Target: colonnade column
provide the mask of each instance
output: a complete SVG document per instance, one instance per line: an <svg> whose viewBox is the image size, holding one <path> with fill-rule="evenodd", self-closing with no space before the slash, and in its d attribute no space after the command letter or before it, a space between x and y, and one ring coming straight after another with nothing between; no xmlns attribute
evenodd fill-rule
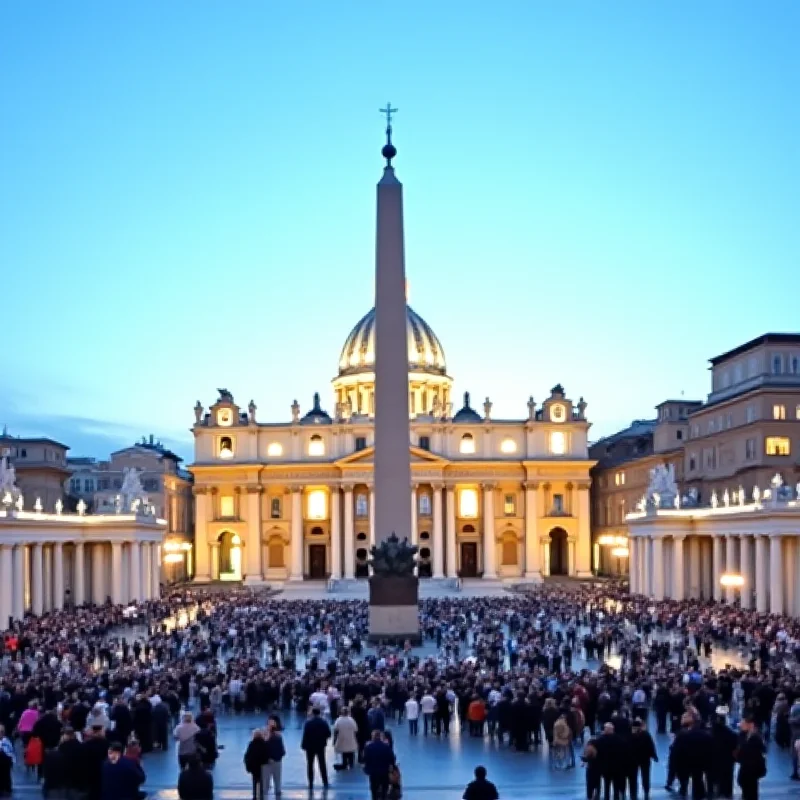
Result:
<svg viewBox="0 0 800 800"><path fill-rule="evenodd" d="M484 531L484 563L483 578L496 579L496 552L495 529L494 506L494 484L484 484L484 507L483 511Z"/></svg>
<svg viewBox="0 0 800 800"><path fill-rule="evenodd" d="M15 619L23 619L25 611L25 545L18 544L14 547L12 556L13 576L12 614Z"/></svg>
<svg viewBox="0 0 800 800"><path fill-rule="evenodd" d="M636 538L629 536L628 544L629 554L629 590L631 594L635 594L638 592L637 587L637 581L638 577L636 568L638 553L638 541Z"/></svg>
<svg viewBox="0 0 800 800"><path fill-rule="evenodd" d="M291 553L290 580L303 580L303 521L302 500L303 494L301 488L295 487L292 490L291 531Z"/></svg>
<svg viewBox="0 0 800 800"><path fill-rule="evenodd" d="M32 546L31 563L31 610L34 615L39 616L43 613L43 544L37 543Z"/></svg>
<svg viewBox="0 0 800 800"><path fill-rule="evenodd" d="M433 578L440 579L444 577L444 535L442 513L442 484L433 484L433 547Z"/></svg>
<svg viewBox="0 0 800 800"><path fill-rule="evenodd" d="M331 553L330 574L332 579L339 579L341 575L341 522L340 491L338 486L334 486L331 493Z"/></svg>
<svg viewBox="0 0 800 800"><path fill-rule="evenodd" d="M451 486L446 486L446 525L447 547L447 578L455 578L458 576L458 562L455 507L455 487Z"/></svg>
<svg viewBox="0 0 800 800"><path fill-rule="evenodd" d="M700 597L702 588L700 574L701 559L700 550L700 542L697 536L691 536L688 541L688 562L689 582L687 594L689 598L695 599Z"/></svg>
<svg viewBox="0 0 800 800"><path fill-rule="evenodd" d="M768 541L766 537L758 535L755 539L755 575L756 609L758 613L767 613L769 600L768 587L767 562L767 553Z"/></svg>
<svg viewBox="0 0 800 800"><path fill-rule="evenodd" d="M144 541L141 545L141 566L142 570L141 583L141 589L142 599L146 601L151 599L152 580L151 575L151 568L152 564L151 555L151 544Z"/></svg>
<svg viewBox="0 0 800 800"><path fill-rule="evenodd" d="M751 610L754 586L752 558L752 538L748 535L742 535L740 538L740 570L744 580L743 586L741 590L741 608Z"/></svg>
<svg viewBox="0 0 800 800"><path fill-rule="evenodd" d="M159 599L160 595L160 572L161 568L160 561L160 547L158 543L152 542L151 547L151 599ZM259 547L260 550L260 542Z"/></svg>
<svg viewBox="0 0 800 800"><path fill-rule="evenodd" d="M137 602L141 600L141 547L139 542L131 542L130 549L129 569L130 573L129 582L129 590L130 600Z"/></svg>
<svg viewBox="0 0 800 800"><path fill-rule="evenodd" d="M220 574L220 542L214 542L209 545L210 553L211 576L212 580L219 580Z"/></svg>
<svg viewBox="0 0 800 800"><path fill-rule="evenodd" d="M685 575L684 552L684 536L673 536L672 549L672 599L677 600L681 600L685 599Z"/></svg>
<svg viewBox="0 0 800 800"><path fill-rule="evenodd" d="M259 584L263 582L262 550L261 533L261 494L262 490L261 486L254 487L247 487L247 537L245 550L244 581L245 585Z"/></svg>
<svg viewBox="0 0 800 800"><path fill-rule="evenodd" d="M53 544L53 554L52 558L53 568L53 606L54 610L61 610L64 605L64 593L65 589L64 574L63 545L60 541Z"/></svg>
<svg viewBox="0 0 800 800"><path fill-rule="evenodd" d="M525 528L525 579L541 580L540 549L538 539L538 517L536 500L538 488L538 483L528 481L525 485L525 518L524 522Z"/></svg>
<svg viewBox="0 0 800 800"><path fill-rule="evenodd" d="M0 545L0 631L6 630L8 626L9 618L13 616L13 545Z"/></svg>
<svg viewBox="0 0 800 800"><path fill-rule="evenodd" d="M122 542L111 542L111 548L112 552L111 557L111 590L112 602L116 605L124 604L125 600L122 593L123 589L122 572Z"/></svg>
<svg viewBox="0 0 800 800"><path fill-rule="evenodd" d="M722 597L722 588L720 582L720 578L722 573L723 551L723 542L721 536L715 535L712 539L712 544L713 550L712 557L712 582L711 591L713 599L719 601Z"/></svg>
<svg viewBox="0 0 800 800"><path fill-rule="evenodd" d="M782 548L783 540L781 536L774 534L770 536L770 566L769 570L770 574L770 607L769 609L771 614L782 614L784 609L783 596L783 567Z"/></svg>
<svg viewBox="0 0 800 800"><path fill-rule="evenodd" d="M85 552L83 542L77 542L74 548L73 580L72 601L75 606L81 606L86 602L85 591Z"/></svg>
<svg viewBox="0 0 800 800"><path fill-rule="evenodd" d="M45 546L43 550L43 604L45 613L51 611L53 607L53 573L52 550L51 546Z"/></svg>
<svg viewBox="0 0 800 800"><path fill-rule="evenodd" d="M659 537L652 538L652 562L650 566L652 595L656 600L664 600L664 580L665 574L664 570L663 547L663 539Z"/></svg>
<svg viewBox="0 0 800 800"><path fill-rule="evenodd" d="M347 484L344 488L344 562L344 578L350 580L354 579L355 567L354 536L353 501L353 487Z"/></svg>
<svg viewBox="0 0 800 800"><path fill-rule="evenodd" d="M576 489L577 493L578 517L578 536L575 545L575 574L581 578L591 577L591 555L592 543L591 539L590 500L589 490L591 484L587 481L578 484Z"/></svg>
<svg viewBox="0 0 800 800"><path fill-rule="evenodd" d="M370 548L376 544L375 531L375 491L374 486L369 486L369 540Z"/></svg>
<svg viewBox="0 0 800 800"><path fill-rule="evenodd" d="M417 494L419 485L415 483L412 485L411 498L411 522L410 541L412 545L418 545L419 536L418 535L418 509Z"/></svg>
<svg viewBox="0 0 800 800"><path fill-rule="evenodd" d="M725 557L726 565L725 569L726 573L737 573L739 568L736 553L736 538L729 533L726 537L726 552ZM725 592L725 599L728 604L734 604L736 591L734 587L726 587Z"/></svg>

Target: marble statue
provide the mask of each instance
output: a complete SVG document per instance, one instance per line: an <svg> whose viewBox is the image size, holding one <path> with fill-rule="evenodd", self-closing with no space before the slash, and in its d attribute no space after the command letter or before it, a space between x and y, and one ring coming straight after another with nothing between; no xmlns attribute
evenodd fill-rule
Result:
<svg viewBox="0 0 800 800"><path fill-rule="evenodd" d="M19 492L16 482L15 468L9 463L8 458L4 456L0 461L0 491L4 498L4 503L10 505ZM7 494L11 497L10 501L6 502L5 498Z"/></svg>
<svg viewBox="0 0 800 800"><path fill-rule="evenodd" d="M345 403L345 408L346 418L350 419L353 415L353 405L352 400L349 396ZM298 416L299 414L299 408L298 410Z"/></svg>
<svg viewBox="0 0 800 800"><path fill-rule="evenodd" d="M580 419L585 419L585 411L588 405L585 401L581 395L577 406Z"/></svg>
<svg viewBox="0 0 800 800"><path fill-rule="evenodd" d="M256 413L257 407L252 398L248 406L249 418L250 423L256 423Z"/></svg>
<svg viewBox="0 0 800 800"><path fill-rule="evenodd" d="M37 497L34 504L34 509L37 513L41 513L43 510L43 506L42 501L40 497Z"/></svg>
<svg viewBox="0 0 800 800"><path fill-rule="evenodd" d="M298 402L295 398L291 406L292 422L294 423L298 423L300 418L300 407Z"/></svg>
<svg viewBox="0 0 800 800"><path fill-rule="evenodd" d="M675 474L674 465L670 464L668 465L662 464L655 467L650 470L650 481L647 489L646 496L648 500L648 504L652 501L656 508L661 507L662 502L666 508L673 507L675 497L678 493L678 488L675 479Z"/></svg>
<svg viewBox="0 0 800 800"><path fill-rule="evenodd" d="M724 490L723 497L723 505L727 508L730 504L731 500L729 492L727 488Z"/></svg>
<svg viewBox="0 0 800 800"><path fill-rule="evenodd" d="M195 419L197 424L201 424L204 409L199 399L194 407Z"/></svg>
<svg viewBox="0 0 800 800"><path fill-rule="evenodd" d="M676 494L675 498L674 503L675 508L679 510L681 507L681 498L680 494Z"/></svg>
<svg viewBox="0 0 800 800"><path fill-rule="evenodd" d="M644 494L638 503L636 507L639 512L645 512L647 508L647 498Z"/></svg>
<svg viewBox="0 0 800 800"><path fill-rule="evenodd" d="M81 498L77 504L77 513L81 516L85 515L87 509L87 505L85 501Z"/></svg>
<svg viewBox="0 0 800 800"><path fill-rule="evenodd" d="M798 501L800 501L800 481L797 482L795 489L795 496Z"/></svg>
<svg viewBox="0 0 800 800"><path fill-rule="evenodd" d="M24 509L24 499L22 493L19 493L16 500L15 505L17 511L20 512Z"/></svg>
<svg viewBox="0 0 800 800"><path fill-rule="evenodd" d="M697 507L699 500L698 492L696 488L692 486L683 496L681 502L682 507L689 508Z"/></svg>
<svg viewBox="0 0 800 800"><path fill-rule="evenodd" d="M711 507L715 509L718 507L719 503L718 495L716 490L712 490L711 501Z"/></svg>
<svg viewBox="0 0 800 800"><path fill-rule="evenodd" d="M63 511L63 501L59 498L58 498L55 504L55 512L57 515L61 515Z"/></svg>
<svg viewBox="0 0 800 800"><path fill-rule="evenodd" d="M452 401L451 401L447 403L446 412L446 418L448 419L452 419L453 415L453 405Z"/></svg>
<svg viewBox="0 0 800 800"><path fill-rule="evenodd" d="M528 411L528 419L532 421L535 419L535 415L536 403L532 395L531 395L527 403Z"/></svg>
<svg viewBox="0 0 800 800"><path fill-rule="evenodd" d="M491 419L492 402L491 402L489 397L487 396L483 405L484 411L484 417L486 421L490 421Z"/></svg>
<svg viewBox="0 0 800 800"><path fill-rule="evenodd" d="M754 503L758 504L761 499L761 491L757 485L753 489L752 494L752 498Z"/></svg>
<svg viewBox="0 0 800 800"><path fill-rule="evenodd" d="M780 473L776 473L771 480L771 486L776 489L784 485L783 479Z"/></svg>
<svg viewBox="0 0 800 800"><path fill-rule="evenodd" d="M736 493L738 505L745 505L746 501L746 494L743 486L740 484Z"/></svg>
<svg viewBox="0 0 800 800"><path fill-rule="evenodd" d="M140 475L140 471L133 467L123 469L123 480L120 492L122 499L123 507L123 511L134 510L134 501L148 501L141 483Z"/></svg>

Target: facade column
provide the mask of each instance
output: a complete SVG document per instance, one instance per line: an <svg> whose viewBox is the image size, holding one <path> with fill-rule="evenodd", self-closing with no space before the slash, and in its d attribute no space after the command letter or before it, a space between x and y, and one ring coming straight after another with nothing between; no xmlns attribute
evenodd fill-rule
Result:
<svg viewBox="0 0 800 800"><path fill-rule="evenodd" d="M350 580L354 579L355 567L355 551L354 528L353 487L347 484L344 488L344 560L345 570L344 575L345 579Z"/></svg>
<svg viewBox="0 0 800 800"><path fill-rule="evenodd" d="M45 612L51 611L53 607L53 573L52 550L50 545L45 545L43 549L43 603Z"/></svg>
<svg viewBox="0 0 800 800"><path fill-rule="evenodd" d="M0 631L5 631L8 627L9 620L13 615L13 545L0 545Z"/></svg>
<svg viewBox="0 0 800 800"><path fill-rule="evenodd" d="M412 545L419 545L418 520L418 494L419 484L414 483L412 487L411 496L411 525L410 540Z"/></svg>
<svg viewBox="0 0 800 800"><path fill-rule="evenodd" d="M746 534L740 536L740 570L744 580L744 584L741 590L741 607L744 609L751 609L754 589L754 579L752 557L752 537Z"/></svg>
<svg viewBox="0 0 800 800"><path fill-rule="evenodd" d="M370 548L376 544L375 523L375 491L374 485L369 487L369 538Z"/></svg>
<svg viewBox="0 0 800 800"><path fill-rule="evenodd" d="M245 577L243 583L247 585L259 584L263 583L263 579L261 523L261 486L257 487L248 487L247 492L247 532Z"/></svg>
<svg viewBox="0 0 800 800"><path fill-rule="evenodd" d="M151 599L160 599L161 573L160 554L160 547L156 542L152 542L150 551L151 555Z"/></svg>
<svg viewBox="0 0 800 800"><path fill-rule="evenodd" d="M484 506L483 510L484 532L484 557L483 559L484 563L483 578L496 579L496 551L494 507L494 484L484 484Z"/></svg>
<svg viewBox="0 0 800 800"><path fill-rule="evenodd" d="M766 537L758 535L755 539L755 568L756 574L755 578L756 610L760 613L766 613L769 606L769 600L767 566L767 553L768 541Z"/></svg>
<svg viewBox="0 0 800 800"><path fill-rule="evenodd" d="M529 580L541 581L541 573L540 550L538 538L538 514L537 501L538 483L528 482L525 485L525 517L524 521L525 531L525 570L524 577Z"/></svg>
<svg viewBox="0 0 800 800"><path fill-rule="evenodd" d="M142 568L142 577L141 581L142 589L142 595L144 600L152 600L152 545L148 542L142 542L141 564Z"/></svg>
<svg viewBox="0 0 800 800"><path fill-rule="evenodd" d="M43 612L44 599L43 590L43 544L37 543L32 546L31 561L31 611L36 616L41 616Z"/></svg>
<svg viewBox="0 0 800 800"><path fill-rule="evenodd" d="M663 541L662 537L654 537L652 540L652 550L651 575L652 596L656 599L660 601L664 599L664 581L665 573L663 567L664 562Z"/></svg>
<svg viewBox="0 0 800 800"><path fill-rule="evenodd" d="M432 574L433 578L438 579L444 578L444 534L442 522L442 484L432 484L433 498L433 570Z"/></svg>
<svg viewBox="0 0 800 800"><path fill-rule="evenodd" d="M591 561L592 541L591 537L590 496L589 492L590 482L578 483L577 490L578 522L578 537L575 546L575 575L580 578L587 578L592 576L591 567Z"/></svg>
<svg viewBox="0 0 800 800"><path fill-rule="evenodd" d="M291 531L291 563L290 580L303 580L303 549L303 511L302 507L303 493L299 487L293 487L292 492Z"/></svg>
<svg viewBox="0 0 800 800"><path fill-rule="evenodd" d="M639 550L639 539L629 535L629 590L631 594L638 594L639 590L638 586L639 580L638 564Z"/></svg>
<svg viewBox="0 0 800 800"><path fill-rule="evenodd" d="M723 570L722 564L723 560L723 541L721 535L713 535L712 540L713 553L712 564L712 584L711 589L713 599L717 601L721 600L723 593L720 580Z"/></svg>
<svg viewBox="0 0 800 800"><path fill-rule="evenodd" d="M736 540L733 535L730 534L726 535L725 549L726 547L725 560L726 564L725 569L725 573L736 573L738 569L736 554ZM734 587L725 587L725 599L726 603L733 604L735 600L736 591Z"/></svg>
<svg viewBox="0 0 800 800"><path fill-rule="evenodd" d="M447 555L447 578L458 578L458 562L455 505L455 486L446 486L446 517Z"/></svg>
<svg viewBox="0 0 800 800"><path fill-rule="evenodd" d="M23 619L25 610L25 545L18 544L13 549L12 560L14 584L12 602L12 614L15 619Z"/></svg>
<svg viewBox="0 0 800 800"><path fill-rule="evenodd" d="M220 542L214 542L209 546L210 548L211 580L220 580Z"/></svg>
<svg viewBox="0 0 800 800"><path fill-rule="evenodd" d="M122 542L111 542L111 591L112 601L114 605L119 605L124 603L122 574Z"/></svg>
<svg viewBox="0 0 800 800"><path fill-rule="evenodd" d="M341 578L342 571L341 562L341 525L340 490L338 486L333 486L331 492L331 536L330 575L332 579L337 579Z"/></svg>
<svg viewBox="0 0 800 800"><path fill-rule="evenodd" d="M64 605L65 582L63 552L63 545L60 541L53 544L53 608L57 611L63 609Z"/></svg>
<svg viewBox="0 0 800 800"><path fill-rule="evenodd" d="M130 600L134 602L141 602L141 544L137 541L130 543L130 565L129 590Z"/></svg>
<svg viewBox="0 0 800 800"><path fill-rule="evenodd" d="M195 489L195 527L194 544L195 572L194 581L199 582L209 582L214 579L211 567L211 558L207 532L208 510L208 496L205 489Z"/></svg>
<svg viewBox="0 0 800 800"><path fill-rule="evenodd" d="M81 606L86 602L85 585L85 555L84 544L81 542L75 543L73 559L73 580L72 601L75 606Z"/></svg>
<svg viewBox="0 0 800 800"><path fill-rule="evenodd" d="M796 600L797 592L797 580L788 579L783 581L783 585L785 586L784 607L786 614L795 615ZM797 576L792 571L794 565L795 551L797 544L797 537L784 538L783 551L783 559L789 568L788 572L790 576Z"/></svg>
<svg viewBox="0 0 800 800"><path fill-rule="evenodd" d="M681 600L685 599L685 576L684 553L684 536L673 536L672 545L672 600Z"/></svg>
<svg viewBox="0 0 800 800"><path fill-rule="evenodd" d="M774 534L769 538L770 546L769 564L770 584L770 602L769 609L771 614L783 614L784 607L783 598L783 588L784 584L783 575L783 564L782 549L783 541L782 537Z"/></svg>
<svg viewBox="0 0 800 800"><path fill-rule="evenodd" d="M700 564L701 560L700 549L700 543L697 536L691 536L688 541L689 584L687 594L690 599L696 599L700 597L702 589L700 574Z"/></svg>

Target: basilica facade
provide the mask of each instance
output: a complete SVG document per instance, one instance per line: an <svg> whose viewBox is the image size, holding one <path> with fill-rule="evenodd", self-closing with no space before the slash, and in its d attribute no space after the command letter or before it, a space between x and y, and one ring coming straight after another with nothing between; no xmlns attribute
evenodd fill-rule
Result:
<svg viewBox="0 0 800 800"><path fill-rule="evenodd" d="M348 580L369 577L368 552L375 539L373 502L375 309L358 322L344 342L333 387L332 414L324 410L318 394L306 412L294 401L288 422L260 422L254 401L243 410L226 389L207 410L199 401L195 407L195 458L192 467L195 497L195 580L202 583L219 580L242 581L247 585L305 580ZM412 484L412 530L395 532L419 546L419 575L424 578L475 578L537 581L548 575L590 576L591 562L588 431L584 400L573 403L559 384L542 404L527 400L527 413L518 420L494 419L489 398L475 410L467 393L460 408L454 412L451 378L447 372L443 347L429 325L409 307L407 313Z"/></svg>

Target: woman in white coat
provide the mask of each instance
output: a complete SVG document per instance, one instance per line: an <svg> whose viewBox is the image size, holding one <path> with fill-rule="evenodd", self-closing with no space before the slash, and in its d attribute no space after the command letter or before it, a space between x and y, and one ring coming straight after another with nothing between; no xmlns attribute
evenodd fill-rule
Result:
<svg viewBox="0 0 800 800"><path fill-rule="evenodd" d="M355 765L355 757L358 750L357 734L358 730L357 724L350 714L348 706L344 706L341 710L340 716L336 720L333 726L334 744L334 751L342 755L342 765L336 765L335 769L352 769Z"/></svg>

